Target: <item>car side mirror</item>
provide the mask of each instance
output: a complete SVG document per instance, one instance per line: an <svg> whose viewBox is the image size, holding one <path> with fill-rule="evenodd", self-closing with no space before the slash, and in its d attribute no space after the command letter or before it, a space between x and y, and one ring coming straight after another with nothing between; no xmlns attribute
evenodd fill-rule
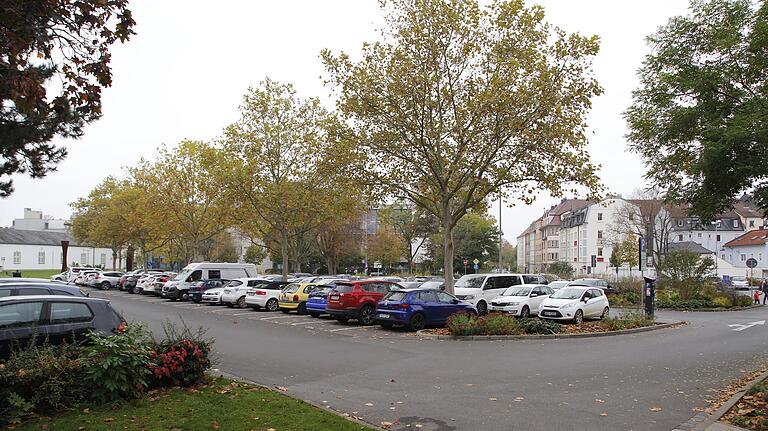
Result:
<svg viewBox="0 0 768 431"><path fill-rule="evenodd" d="M587 301L588 303L589 298L585 297L583 297L582 300L582 302L586 303Z"/></svg>
<svg viewBox="0 0 768 431"><path fill-rule="evenodd" d="M459 304L461 301L455 298L452 300L452 304Z"/></svg>

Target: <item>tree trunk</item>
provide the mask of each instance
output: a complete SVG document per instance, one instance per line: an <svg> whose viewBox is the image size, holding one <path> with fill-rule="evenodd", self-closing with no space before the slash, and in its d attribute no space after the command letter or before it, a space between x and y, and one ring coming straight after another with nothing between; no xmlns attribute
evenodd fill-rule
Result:
<svg viewBox="0 0 768 431"><path fill-rule="evenodd" d="M409 274L413 274L413 261L414 259L412 247L412 240L408 240L408 256L409 256L408 260Z"/></svg>
<svg viewBox="0 0 768 431"><path fill-rule="evenodd" d="M134 257L135 251L133 247L129 246L126 251L126 272L128 272L133 271L134 267Z"/></svg>
<svg viewBox="0 0 768 431"><path fill-rule="evenodd" d="M444 261L444 268L445 290L447 293L454 294L453 264L454 252L453 236L452 235L453 224L446 210L444 213L442 225L443 229Z"/></svg>
<svg viewBox="0 0 768 431"><path fill-rule="evenodd" d="M112 266L112 270L116 270L118 269L116 265L117 257L117 253L113 247L112 252L112 262L113 262Z"/></svg>
<svg viewBox="0 0 768 431"><path fill-rule="evenodd" d="M288 247L288 238L287 233L283 230L281 233L281 246L282 268L282 281L287 283L288 275L289 258Z"/></svg>

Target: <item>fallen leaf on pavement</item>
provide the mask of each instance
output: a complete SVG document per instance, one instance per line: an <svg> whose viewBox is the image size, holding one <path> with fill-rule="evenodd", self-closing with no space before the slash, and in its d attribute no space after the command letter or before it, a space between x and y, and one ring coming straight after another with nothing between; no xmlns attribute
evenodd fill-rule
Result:
<svg viewBox="0 0 768 431"><path fill-rule="evenodd" d="M600 416L608 416L608 413L604 412L600 413Z"/></svg>
<svg viewBox="0 0 768 431"><path fill-rule="evenodd" d="M286 388L282 386L276 386L276 388L278 391L282 391L283 392L287 391L287 388Z"/></svg>
<svg viewBox="0 0 768 431"><path fill-rule="evenodd" d="M660 407L653 407L649 409L649 410L653 412L657 412L662 411L662 408Z"/></svg>
<svg viewBox="0 0 768 431"><path fill-rule="evenodd" d="M497 398L493 397L492 397L487 398L491 401L497 401Z"/></svg>
<svg viewBox="0 0 768 431"><path fill-rule="evenodd" d="M373 407L373 403L365 403L365 405L369 407Z"/></svg>
<svg viewBox="0 0 768 431"><path fill-rule="evenodd" d="M392 423L391 422L383 421L381 423L381 427L384 429L389 429L392 425Z"/></svg>

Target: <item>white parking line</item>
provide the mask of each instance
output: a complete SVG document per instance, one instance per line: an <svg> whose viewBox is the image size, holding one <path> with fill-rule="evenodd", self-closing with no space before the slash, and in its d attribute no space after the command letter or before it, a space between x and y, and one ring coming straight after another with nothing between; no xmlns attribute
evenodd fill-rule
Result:
<svg viewBox="0 0 768 431"><path fill-rule="evenodd" d="M275 316L273 317L260 318L257 320L267 321L265 320L277 319L292 318L296 316Z"/></svg>
<svg viewBox="0 0 768 431"><path fill-rule="evenodd" d="M249 315L254 313L251 311L252 312L236 313L232 315L234 316Z"/></svg>
<svg viewBox="0 0 768 431"><path fill-rule="evenodd" d="M348 327L336 329L329 330L329 332L334 332L346 330L357 329L366 329L374 327L372 326L354 326L352 327Z"/></svg>
<svg viewBox="0 0 768 431"><path fill-rule="evenodd" d="M305 321L307 322L303 322L291 323L292 326L295 326L308 324L315 323L314 321Z"/></svg>

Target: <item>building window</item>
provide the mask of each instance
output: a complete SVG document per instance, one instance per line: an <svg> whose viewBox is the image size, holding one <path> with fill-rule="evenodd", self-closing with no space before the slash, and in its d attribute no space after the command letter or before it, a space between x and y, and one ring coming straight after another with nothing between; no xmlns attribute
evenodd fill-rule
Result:
<svg viewBox="0 0 768 431"><path fill-rule="evenodd" d="M603 248L598 248L597 251L597 256L603 256Z"/></svg>
<svg viewBox="0 0 768 431"><path fill-rule="evenodd" d="M597 234L597 238L600 239L604 238L603 237L603 232L604 231L598 230Z"/></svg>
<svg viewBox="0 0 768 431"><path fill-rule="evenodd" d="M746 254L741 254L741 261L746 261Z"/></svg>
<svg viewBox="0 0 768 431"><path fill-rule="evenodd" d="M698 237L701 238L702 237L702 233L698 233Z"/></svg>
<svg viewBox="0 0 768 431"><path fill-rule="evenodd" d="M682 220L678 220L677 222L677 226L680 227L684 226L683 225L683 221Z"/></svg>
<svg viewBox="0 0 768 431"><path fill-rule="evenodd" d="M678 239L679 241L683 241L683 236L681 233L679 236L678 234Z"/></svg>
<svg viewBox="0 0 768 431"><path fill-rule="evenodd" d="M754 220L750 220L749 223L749 227L752 228L754 227Z"/></svg>
<svg viewBox="0 0 768 431"><path fill-rule="evenodd" d="M761 261L762 261L762 253L759 253L758 256L758 260Z"/></svg>
<svg viewBox="0 0 768 431"><path fill-rule="evenodd" d="M21 252L19 251L15 251L13 255L13 261L14 265L21 265Z"/></svg>
<svg viewBox="0 0 768 431"><path fill-rule="evenodd" d="M103 252L100 256L100 258L101 266L104 267L106 266L106 254L104 253Z"/></svg>
<svg viewBox="0 0 768 431"><path fill-rule="evenodd" d="M81 253L81 260L80 264L82 265L86 265L88 264L87 260L88 256L87 253Z"/></svg>
<svg viewBox="0 0 768 431"><path fill-rule="evenodd" d="M721 257L722 260L725 260L726 259L726 255L724 254L722 254Z"/></svg>
<svg viewBox="0 0 768 431"><path fill-rule="evenodd" d="M718 220L716 223L716 227L719 228L720 228L722 224L721 221L722 220Z"/></svg>
<svg viewBox="0 0 768 431"><path fill-rule="evenodd" d="M43 265L45 264L45 253L44 251L40 251L38 254L38 264Z"/></svg>
<svg viewBox="0 0 768 431"><path fill-rule="evenodd" d="M720 235L716 235L716 241L719 241L717 242L721 241L721 237Z"/></svg>
<svg viewBox="0 0 768 431"><path fill-rule="evenodd" d="M738 220L733 220L733 227L736 228L739 226Z"/></svg>
<svg viewBox="0 0 768 431"><path fill-rule="evenodd" d="M597 213L597 219L598 221L602 221L603 219L603 213Z"/></svg>

